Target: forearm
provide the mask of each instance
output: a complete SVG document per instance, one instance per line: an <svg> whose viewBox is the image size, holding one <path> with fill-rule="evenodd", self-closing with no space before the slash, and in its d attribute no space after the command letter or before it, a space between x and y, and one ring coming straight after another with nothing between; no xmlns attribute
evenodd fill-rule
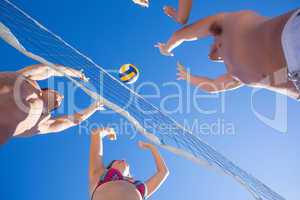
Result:
<svg viewBox="0 0 300 200"><path fill-rule="evenodd" d="M77 125L86 120L94 114L99 108L99 103L97 102L93 104L89 107L82 111L78 113L76 113L73 115L69 116L69 119L73 121L75 125L76 123Z"/></svg>
<svg viewBox="0 0 300 200"><path fill-rule="evenodd" d="M102 138L99 134L95 133L92 133L91 138L90 153L91 157L100 157L98 156L102 157L103 155L103 143Z"/></svg>
<svg viewBox="0 0 300 200"><path fill-rule="evenodd" d="M81 71L68 67L67 67L60 65L56 65L57 70L55 70L55 75L60 76L63 74L64 75L65 75L76 78L84 79L84 75ZM57 72L58 71L60 72Z"/></svg>
<svg viewBox="0 0 300 200"><path fill-rule="evenodd" d="M210 79L206 77L192 76L188 79L186 80L189 82L193 85L200 88L205 91L209 93L216 93L234 89L241 87L243 85L240 81L233 79L231 75L227 74L226 74L214 79Z"/></svg>
<svg viewBox="0 0 300 200"><path fill-rule="evenodd" d="M191 76L191 77L188 78L190 79L187 79L188 82L193 85L200 88L205 91L208 92L213 92L217 91L217 87L214 82L215 81L206 77L195 76Z"/></svg>
<svg viewBox="0 0 300 200"><path fill-rule="evenodd" d="M49 78L53 76L61 77L66 75L77 78L84 79L85 77L83 73L77 70L70 68L65 67L61 65L55 65L54 69L53 67L42 64L38 64L30 66L29 66L17 72L28 78L34 80L44 80Z"/></svg>
<svg viewBox="0 0 300 200"><path fill-rule="evenodd" d="M157 172L149 179L145 182L147 187L147 198L151 196L161 185L166 179L168 177L169 173L169 171L163 159L156 148L155 150L155 147L151 147L150 149L154 158L156 164Z"/></svg>
<svg viewBox="0 0 300 200"><path fill-rule="evenodd" d="M180 33L181 32L175 32L171 37L166 44L166 50L169 54L170 53L176 48L182 44L185 40Z"/></svg>
<svg viewBox="0 0 300 200"><path fill-rule="evenodd" d="M197 24L191 24L193 25L188 25L181 29L175 32L168 41L166 45L166 48L168 52L172 52L176 47L180 46L183 42L190 41L194 41L199 39L203 37L205 37L209 35L209 32L207 28L203 29L197 26Z"/></svg>
<svg viewBox="0 0 300 200"><path fill-rule="evenodd" d="M67 115L54 118L44 122L44 123L39 126L40 134L44 134L48 133L53 132L53 133L62 131L80 124L81 123L86 120L93 114L98 110L98 103L95 103L85 110L79 113L77 113L73 115Z"/></svg>
<svg viewBox="0 0 300 200"><path fill-rule="evenodd" d="M188 20L192 6L192 0L179 0L178 10L177 17L177 21L182 24L186 24Z"/></svg>
<svg viewBox="0 0 300 200"><path fill-rule="evenodd" d="M90 152L90 168L89 173L90 171L90 175L92 178L94 173L95 175L100 166L101 167L103 168L102 158L103 154L103 144L102 139L100 135L95 133L92 133L91 137Z"/></svg>
<svg viewBox="0 0 300 200"><path fill-rule="evenodd" d="M162 173L166 174L168 173L168 169L164 161L159 152L156 148L152 148L151 151L152 154L155 161L156 166L157 170L158 173Z"/></svg>
<svg viewBox="0 0 300 200"><path fill-rule="evenodd" d="M174 33L168 42L166 46L166 49L170 52L182 43L186 41L192 41L200 39L208 36L211 35L210 28L212 24L220 21L221 22L225 15L226 14L222 13L213 16L209 16L194 23L186 26L179 30Z"/></svg>
<svg viewBox="0 0 300 200"><path fill-rule="evenodd" d="M166 45L166 48L168 52L172 52L176 47L180 46L183 42L188 41L192 41L197 40L197 35L192 25L189 25L175 32L168 41Z"/></svg>

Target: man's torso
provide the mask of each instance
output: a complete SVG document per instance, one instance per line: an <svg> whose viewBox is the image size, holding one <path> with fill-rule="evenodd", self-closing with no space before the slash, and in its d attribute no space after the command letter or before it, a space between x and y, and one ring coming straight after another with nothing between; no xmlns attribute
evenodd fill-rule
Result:
<svg viewBox="0 0 300 200"><path fill-rule="evenodd" d="M280 92L284 92L284 89L289 89L290 95L298 95L294 86L291 82L287 80L287 71L286 62L282 48L281 39L282 31L287 21L293 12L290 12L281 16L269 19L251 11L236 12L238 13L227 14L224 18L221 25L223 29L222 35L217 38L222 43L221 52L229 73L244 83L256 87L263 87Z"/></svg>
<svg viewBox="0 0 300 200"><path fill-rule="evenodd" d="M35 81L31 81L20 75L16 73L1 73L0 76L0 128L1 126L0 142L4 143L9 137L21 135L26 131L22 129L30 130L35 128L36 124L30 124L31 120L28 117L28 113L30 110L30 101L38 100L40 93L40 89L36 87L37 85ZM36 116L41 118L43 116ZM21 126L23 122L24 126ZM36 112L39 113L39 111Z"/></svg>

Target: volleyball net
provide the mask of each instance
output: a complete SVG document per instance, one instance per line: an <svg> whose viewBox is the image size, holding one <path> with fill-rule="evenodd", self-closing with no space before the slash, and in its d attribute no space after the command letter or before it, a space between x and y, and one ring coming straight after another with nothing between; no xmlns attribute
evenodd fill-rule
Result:
<svg viewBox="0 0 300 200"><path fill-rule="evenodd" d="M62 73L56 66L61 65L79 70L83 69L86 76L90 79L88 84L77 80L66 75L67 78L93 98L102 101L105 106L126 118L130 122L134 125L138 132L142 134L149 140L163 148L177 155L191 160L200 165L219 170L227 175L232 177L249 191L256 200L283 200L285 199L272 190L253 176L240 168L194 134L179 124L170 116L161 111L147 100L125 85L101 67L67 43L61 38L54 34L8 0L0 0L0 38L25 55Z"/></svg>

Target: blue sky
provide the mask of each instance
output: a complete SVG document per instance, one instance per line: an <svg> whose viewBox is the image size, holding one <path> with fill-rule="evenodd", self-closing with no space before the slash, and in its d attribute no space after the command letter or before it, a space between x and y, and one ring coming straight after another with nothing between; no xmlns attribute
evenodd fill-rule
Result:
<svg viewBox="0 0 300 200"><path fill-rule="evenodd" d="M176 1L152 1L149 9L143 9L132 4L130 0L114 1L41 1L33 0L29 3L19 0L14 0L15 4L24 9L28 13L106 69L118 69L123 63L134 63L141 70L141 76L135 87L147 81L153 81L161 87L161 98L150 99L154 104L159 105L160 99L174 92L172 88L162 85L168 81L175 81L175 64L178 59L195 73L214 77L223 73L225 69L223 65L210 63L207 58L207 52L210 39L186 44L176 50L174 59L161 56L153 46L157 41L166 41L173 31L180 27L162 13L162 6L166 4L177 5ZM201 99L199 103L203 109L218 109L215 114L206 115L198 112L193 105L192 112L176 113L171 115L182 123L184 119L190 121L199 120L204 123L215 123L219 118L235 126L235 135L201 135L202 138L240 166L258 178L287 199L297 199L300 182L299 167L299 139L297 119L300 114L300 104L293 100L288 99L288 130L284 134L271 128L263 123L256 117L251 108L251 89L245 87L238 90L226 93L225 112L221 112L220 99ZM2 199L60 199L88 199L87 180L89 136L78 134L79 128L73 128L60 134L22 139L15 139L0 148L0 193ZM198 166L188 161L161 150L171 171L170 177L162 187L151 199L229 199L236 200L253 198L231 178ZM239 0L226 1L217 0L213 1L195 1L190 21L222 11L234 11L244 9L251 9L268 16L275 16L298 7L297 2L274 0L261 1L255 0L246 2ZM132 140L128 140L128 136L122 135L116 143L105 142L105 163L112 159L125 158L131 164L132 172L138 179L144 180L154 172L155 167L150 154L139 149L136 144L138 140L143 138L139 136ZM0 40L1 71L13 71L34 63ZM258 111L271 117L274 113L275 102L273 92L262 91L256 96L255 105ZM97 113L89 121L103 124L120 123L119 116ZM88 105L87 97L76 95L76 102L84 107ZM186 84L182 81L183 94L187 96ZM154 92L149 89L142 89L143 95ZM176 102L170 102L170 107L175 106ZM73 97L66 97L65 105L68 99Z"/></svg>

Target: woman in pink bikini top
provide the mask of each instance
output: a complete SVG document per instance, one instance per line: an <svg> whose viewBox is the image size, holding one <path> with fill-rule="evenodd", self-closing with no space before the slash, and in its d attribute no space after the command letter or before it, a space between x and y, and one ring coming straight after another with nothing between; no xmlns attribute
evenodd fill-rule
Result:
<svg viewBox="0 0 300 200"><path fill-rule="evenodd" d="M149 149L151 152L155 160L157 171L151 178L144 182L138 181L131 177L129 169L129 166L125 160L114 160L105 168L102 160L103 156L103 148L102 139L107 136L112 140L116 140L116 135L113 129L97 129L92 132L91 138L90 155L90 170L89 174L90 180L90 192L91 200L140 200L145 199L151 196L162 184L166 179L169 173L168 169L164 161L160 155L157 149L151 144L139 142L139 146L144 149Z"/></svg>

